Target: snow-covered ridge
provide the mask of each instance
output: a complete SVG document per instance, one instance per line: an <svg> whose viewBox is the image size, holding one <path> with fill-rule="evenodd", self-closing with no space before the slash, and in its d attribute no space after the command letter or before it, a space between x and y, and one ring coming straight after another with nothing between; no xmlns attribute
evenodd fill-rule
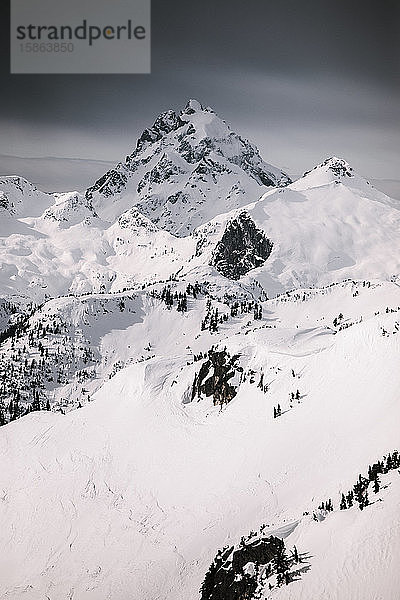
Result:
<svg viewBox="0 0 400 600"><path fill-rule="evenodd" d="M227 197L222 204L213 204L213 210L220 213L211 220L204 216L205 222L194 229L191 235L178 237L165 230L159 220L144 214L141 205L132 206L130 194L121 195L121 202L130 206L111 223L101 218L93 201L75 192L44 196L46 204L53 202L40 217L9 215L3 222L5 236L0 242L3 274L0 279L0 293L31 294L37 300L66 293L111 292L168 279L178 273L180 277L202 278L214 266L216 249L231 235L232 225L246 213L248 225L269 241L273 252L259 252L254 246L256 260L246 259L246 268L236 271L237 256L254 252L250 247L239 249L240 243L226 246L225 266L218 272L230 278L234 272L246 285L255 279L270 297L285 290L306 285L325 285L346 278L389 278L399 272L400 243L398 233L400 222L399 203L382 194L352 170L344 160L328 159L297 181L282 188L272 188L259 198L235 188L234 196L239 194L241 201L232 205ZM188 197L186 215L197 213L193 198ZM179 207L183 197L179 192L172 203L180 215L184 214ZM155 214L160 206L155 196L147 204ZM179 167L172 176L178 183L186 180ZM41 203L40 191L32 192L31 204ZM5 189L16 184L3 177ZM337 168L342 175L332 172Z"/></svg>
<svg viewBox="0 0 400 600"><path fill-rule="evenodd" d="M37 189L35 185L23 178L18 176L4 176L0 178L0 209L7 211L10 215L18 217L34 216L38 216L42 214L46 207L50 206L54 201L52 194L47 194Z"/></svg>

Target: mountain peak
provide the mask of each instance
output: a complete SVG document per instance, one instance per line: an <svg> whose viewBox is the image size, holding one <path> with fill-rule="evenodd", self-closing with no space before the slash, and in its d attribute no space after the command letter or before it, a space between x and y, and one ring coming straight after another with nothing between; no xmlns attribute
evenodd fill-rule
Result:
<svg viewBox="0 0 400 600"><path fill-rule="evenodd" d="M354 177L353 169L345 159L334 156L332 156L317 165L312 169L310 171L306 171L303 176L304 177L308 176L310 173L321 170L325 172L331 171L335 176L340 177Z"/></svg>
<svg viewBox="0 0 400 600"><path fill-rule="evenodd" d="M355 174L353 169L345 159L333 156L326 159L322 162L318 164L312 169L304 173L302 177L292 184L292 188L298 190L314 187L318 187L336 182L339 183L346 179L346 184L350 183L349 179L354 178ZM360 178L356 177L357 183ZM352 179L353 185L355 180Z"/></svg>
<svg viewBox="0 0 400 600"><path fill-rule="evenodd" d="M0 177L0 185L1 189L0 196L0 208L8 211L10 215L19 217L38 216L54 202L54 197L50 194L41 191L32 183L23 177L14 175L9 176L4 176Z"/></svg>
<svg viewBox="0 0 400 600"><path fill-rule="evenodd" d="M161 113L150 127L144 130L137 143L136 148L125 160L109 171L86 190L86 198L101 219L114 222L118 216L133 206L159 227L182 237L191 233L194 228L219 214L243 206L261 195L264 187L280 187L291 183L290 178L279 169L264 162L257 148L230 128L213 110L190 98L181 112L170 110Z"/></svg>
<svg viewBox="0 0 400 600"><path fill-rule="evenodd" d="M198 101L195 99L189 99L185 107L182 112L184 114L194 114L194 113L199 111L203 111L204 109L203 105Z"/></svg>
<svg viewBox="0 0 400 600"><path fill-rule="evenodd" d="M353 177L353 169L345 159L334 156L329 158L328 158L322 163L315 168L321 168L325 167L331 170L335 175L342 176Z"/></svg>

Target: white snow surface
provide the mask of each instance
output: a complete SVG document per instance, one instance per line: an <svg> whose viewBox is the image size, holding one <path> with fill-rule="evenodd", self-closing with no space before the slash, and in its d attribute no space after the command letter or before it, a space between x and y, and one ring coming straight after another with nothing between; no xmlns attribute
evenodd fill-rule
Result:
<svg viewBox="0 0 400 600"><path fill-rule="evenodd" d="M107 343L122 359L127 343L153 346L155 357L124 368L101 387L87 406L67 414L34 413L0 429L2 510L1 515L1 590L5 598L140 598L144 600L198 598L201 581L217 549L266 522L272 532L290 523L298 523L286 541L310 554L311 570L286 590L276 590L274 597L396 600L398 591L399 527L399 473L393 472L389 487L381 492L382 501L371 505L361 514L358 508L333 512L321 524L302 514L314 510L321 501L331 496L337 508L341 492L350 488L359 474L371 463L398 445L399 335L382 335L381 328L393 332L398 313L385 313L386 302L400 302L396 283L377 284L367 287L349 282L321 290L305 290L306 301L296 293L263 303L265 320L250 323L247 315L222 327L218 334L197 334L196 310L202 310L202 303L183 316L160 308L127 329L110 332ZM238 396L221 411L207 399L183 404L184 395L201 363L191 363L191 355L213 344L225 345L230 353L240 352L243 367L264 373L270 388L266 394L248 381L240 386ZM334 334L331 320L340 308L347 321L364 320ZM290 409L289 393L298 387L302 399ZM272 408L280 401L284 414L273 420Z"/></svg>

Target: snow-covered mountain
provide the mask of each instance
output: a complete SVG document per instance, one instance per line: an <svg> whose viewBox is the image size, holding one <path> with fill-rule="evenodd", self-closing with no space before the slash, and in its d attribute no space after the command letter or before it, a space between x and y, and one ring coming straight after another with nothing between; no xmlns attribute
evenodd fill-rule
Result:
<svg viewBox="0 0 400 600"><path fill-rule="evenodd" d="M248 284L255 281L263 287L268 297L302 285L326 285L345 278L389 277L399 272L400 243L398 235L400 214L398 201L390 199L352 171L350 166L341 159L332 158L317 167L297 181L282 188L272 188L254 202L251 194L245 196L247 204L220 214L195 228L192 234L184 237L174 235L144 215L137 206L131 206L111 223L100 218L94 201L75 192L50 195L30 190L35 217L23 212L21 217L4 209L8 219L3 221L6 235L0 241L1 270L0 293L27 296L38 301L68 293L115 292L168 279L178 273L192 282L222 276ZM16 185L14 178L3 178L5 191ZM132 204L128 191L120 200L126 207ZM24 206L15 193L12 206ZM106 200L118 206L117 215L122 205L113 197ZM37 216L37 209L47 207L41 216Z"/></svg>
<svg viewBox="0 0 400 600"><path fill-rule="evenodd" d="M268 191L259 201L245 207L246 214L272 245L272 251L261 257L259 264L248 265L257 269L249 271L249 276L259 282L271 295L305 285L326 285L345 278L387 278L399 272L400 240L400 203L387 197L354 172L345 160L334 157L326 160L295 182L282 189ZM250 247L242 232L236 241L229 243L229 224L240 219L241 210L219 216L195 232L200 239L198 250L211 265L219 261L214 244L228 242L228 256L234 250L248 252ZM229 269L221 267L222 274L229 273ZM246 268L240 273L245 274Z"/></svg>
<svg viewBox="0 0 400 600"><path fill-rule="evenodd" d="M204 108L195 100L190 100L179 114L169 110L159 116L152 127L145 130L138 140L135 150L113 169L109 171L85 192L86 198L91 201L96 212L105 220L114 222L119 215L133 205L137 206L138 210L160 227L181 237L190 234L194 228L220 213L247 204L250 198L256 199L262 194L262 188L286 185L290 180L286 174L263 161L255 147L236 133L209 108Z"/></svg>
<svg viewBox="0 0 400 600"><path fill-rule="evenodd" d="M341 158L327 159L293 183L281 171L265 163L254 146L236 134L210 110L191 100L182 112L165 112L141 136L133 153L83 193L45 194L19 176L0 178L0 436L0 597L12 600L124 600L131 597L140 600L397 600L400 583L399 440L400 204L374 188Z"/></svg>

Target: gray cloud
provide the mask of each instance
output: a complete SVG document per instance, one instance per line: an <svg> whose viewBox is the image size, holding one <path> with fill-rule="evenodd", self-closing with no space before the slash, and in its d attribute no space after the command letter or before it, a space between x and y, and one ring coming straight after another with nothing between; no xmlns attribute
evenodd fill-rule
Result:
<svg viewBox="0 0 400 600"><path fill-rule="evenodd" d="M7 52L4 47L1 69L2 85L0 121L0 153L27 156L78 156L106 160L118 160L131 151L140 132L162 110L181 107L188 97L195 97L211 106L241 133L258 144L267 160L298 174L330 154L343 154L361 173L377 177L394 178L398 177L399 117L398 59L399 55L398 2L390 0L380 4L368 0L348 2L343 0L295 2L288 0L223 0L189 4L180 0L169 3L153 0L153 71L151 76L8 76Z"/></svg>

